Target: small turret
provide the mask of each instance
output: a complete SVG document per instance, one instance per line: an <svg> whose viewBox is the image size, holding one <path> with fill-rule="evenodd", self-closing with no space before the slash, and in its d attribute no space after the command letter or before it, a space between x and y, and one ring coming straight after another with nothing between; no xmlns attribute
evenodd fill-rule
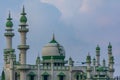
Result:
<svg viewBox="0 0 120 80"><path fill-rule="evenodd" d="M103 67L106 67L106 62L104 58L103 61Z"/></svg>
<svg viewBox="0 0 120 80"><path fill-rule="evenodd" d="M96 59L94 58L93 58L93 65L94 67L96 63Z"/></svg>
<svg viewBox="0 0 120 80"><path fill-rule="evenodd" d="M114 64L114 58L115 57L111 56L109 62L109 70L110 78L113 79L114 67L113 68Z"/></svg>
<svg viewBox="0 0 120 80"><path fill-rule="evenodd" d="M70 66L74 66L74 62L70 56L69 60L69 64Z"/></svg>
<svg viewBox="0 0 120 80"><path fill-rule="evenodd" d="M86 58L87 70L87 80L91 80L91 57L88 52L88 56Z"/></svg>
<svg viewBox="0 0 120 80"><path fill-rule="evenodd" d="M96 69L96 60L97 59L93 58L93 71L94 75L96 72L95 67Z"/></svg>
<svg viewBox="0 0 120 80"><path fill-rule="evenodd" d="M39 56L37 56L36 63L36 64L40 64L40 60L41 61Z"/></svg>
<svg viewBox="0 0 120 80"><path fill-rule="evenodd" d="M97 45L96 50L96 66L99 66L100 64L100 49L99 45Z"/></svg>

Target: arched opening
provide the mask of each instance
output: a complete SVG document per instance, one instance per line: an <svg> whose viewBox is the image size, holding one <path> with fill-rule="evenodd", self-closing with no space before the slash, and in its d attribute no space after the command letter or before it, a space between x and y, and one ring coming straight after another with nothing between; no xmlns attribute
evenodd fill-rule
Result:
<svg viewBox="0 0 120 80"><path fill-rule="evenodd" d="M48 80L48 75L44 75L43 78L43 80Z"/></svg>
<svg viewBox="0 0 120 80"><path fill-rule="evenodd" d="M42 75L42 80L48 80L49 76L50 75L46 72L45 71Z"/></svg>
<svg viewBox="0 0 120 80"><path fill-rule="evenodd" d="M58 80L65 80L65 74L62 72L58 74Z"/></svg>
<svg viewBox="0 0 120 80"><path fill-rule="evenodd" d="M27 75L29 76L29 80L35 80L35 74L32 72L31 72Z"/></svg>

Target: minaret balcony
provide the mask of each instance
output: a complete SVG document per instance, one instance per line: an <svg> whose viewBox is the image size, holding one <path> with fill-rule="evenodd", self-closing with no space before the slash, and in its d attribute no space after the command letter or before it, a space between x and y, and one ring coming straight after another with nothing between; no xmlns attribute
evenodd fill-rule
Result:
<svg viewBox="0 0 120 80"><path fill-rule="evenodd" d="M90 72L93 70L91 68L86 68L88 69L85 71Z"/></svg>
<svg viewBox="0 0 120 80"><path fill-rule="evenodd" d="M109 72L114 72L116 70L112 69L109 69Z"/></svg>
<svg viewBox="0 0 120 80"><path fill-rule="evenodd" d="M20 49L25 49L25 50L29 49L29 45L20 45L19 44L18 49L22 50Z"/></svg>
<svg viewBox="0 0 120 80"><path fill-rule="evenodd" d="M29 70L30 69L30 65L22 64L18 65L15 67L19 70Z"/></svg>
<svg viewBox="0 0 120 80"><path fill-rule="evenodd" d="M29 29L25 27L26 28L20 28L19 27L18 32L28 32L29 30Z"/></svg>
<svg viewBox="0 0 120 80"><path fill-rule="evenodd" d="M13 52L16 50L14 49L4 49L4 53Z"/></svg>
<svg viewBox="0 0 120 80"><path fill-rule="evenodd" d="M5 36L12 36L10 37L14 36L14 33L4 33Z"/></svg>

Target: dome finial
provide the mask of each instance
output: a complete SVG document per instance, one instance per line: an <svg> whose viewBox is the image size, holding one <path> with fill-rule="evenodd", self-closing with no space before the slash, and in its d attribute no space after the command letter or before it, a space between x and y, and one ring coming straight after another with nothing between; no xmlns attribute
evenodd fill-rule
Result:
<svg viewBox="0 0 120 80"><path fill-rule="evenodd" d="M22 23L26 23L27 21L27 17L24 15L26 15L24 5L22 11L21 15L22 15L20 19L21 24Z"/></svg>
<svg viewBox="0 0 120 80"><path fill-rule="evenodd" d="M55 40L55 36L53 32L53 40Z"/></svg>
<svg viewBox="0 0 120 80"><path fill-rule="evenodd" d="M96 50L100 50L100 48L98 44L97 45Z"/></svg>
<svg viewBox="0 0 120 80"><path fill-rule="evenodd" d="M112 46L110 42L109 43L108 48L112 48Z"/></svg>
<svg viewBox="0 0 120 80"><path fill-rule="evenodd" d="M10 20L12 20L11 15L9 10L8 19L7 17L6 27L12 27L13 25L12 21Z"/></svg>
<svg viewBox="0 0 120 80"><path fill-rule="evenodd" d="M10 10L8 16L7 20L12 20L10 12Z"/></svg>
<svg viewBox="0 0 120 80"><path fill-rule="evenodd" d="M56 39L55 41L55 36L53 32L53 36L51 41L49 42L52 43L57 43Z"/></svg>
<svg viewBox="0 0 120 80"><path fill-rule="evenodd" d="M26 15L25 10L24 4L23 7L21 15Z"/></svg>

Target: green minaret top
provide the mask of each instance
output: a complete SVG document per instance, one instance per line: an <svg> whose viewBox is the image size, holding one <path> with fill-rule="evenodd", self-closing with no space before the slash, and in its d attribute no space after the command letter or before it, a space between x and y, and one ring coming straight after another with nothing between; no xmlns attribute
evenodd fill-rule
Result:
<svg viewBox="0 0 120 80"><path fill-rule="evenodd" d="M9 15L7 19L6 26L7 27L13 27L13 24L11 20L12 20L10 12L9 11Z"/></svg>
<svg viewBox="0 0 120 80"><path fill-rule="evenodd" d="M99 44L98 46L97 44L96 50L100 50Z"/></svg>
<svg viewBox="0 0 120 80"><path fill-rule="evenodd" d="M52 40L48 43L58 43L55 39L55 35L53 33L53 37Z"/></svg>
<svg viewBox="0 0 120 80"><path fill-rule="evenodd" d="M27 21L27 17L24 15L26 15L24 5L23 8L21 15L22 15L20 19L21 24L22 23L26 23Z"/></svg>
<svg viewBox="0 0 120 80"><path fill-rule="evenodd" d="M112 46L110 42L109 43L108 48L112 48Z"/></svg>
<svg viewBox="0 0 120 80"><path fill-rule="evenodd" d="M91 57L89 53L88 54L86 58L86 62L88 63L91 63Z"/></svg>

